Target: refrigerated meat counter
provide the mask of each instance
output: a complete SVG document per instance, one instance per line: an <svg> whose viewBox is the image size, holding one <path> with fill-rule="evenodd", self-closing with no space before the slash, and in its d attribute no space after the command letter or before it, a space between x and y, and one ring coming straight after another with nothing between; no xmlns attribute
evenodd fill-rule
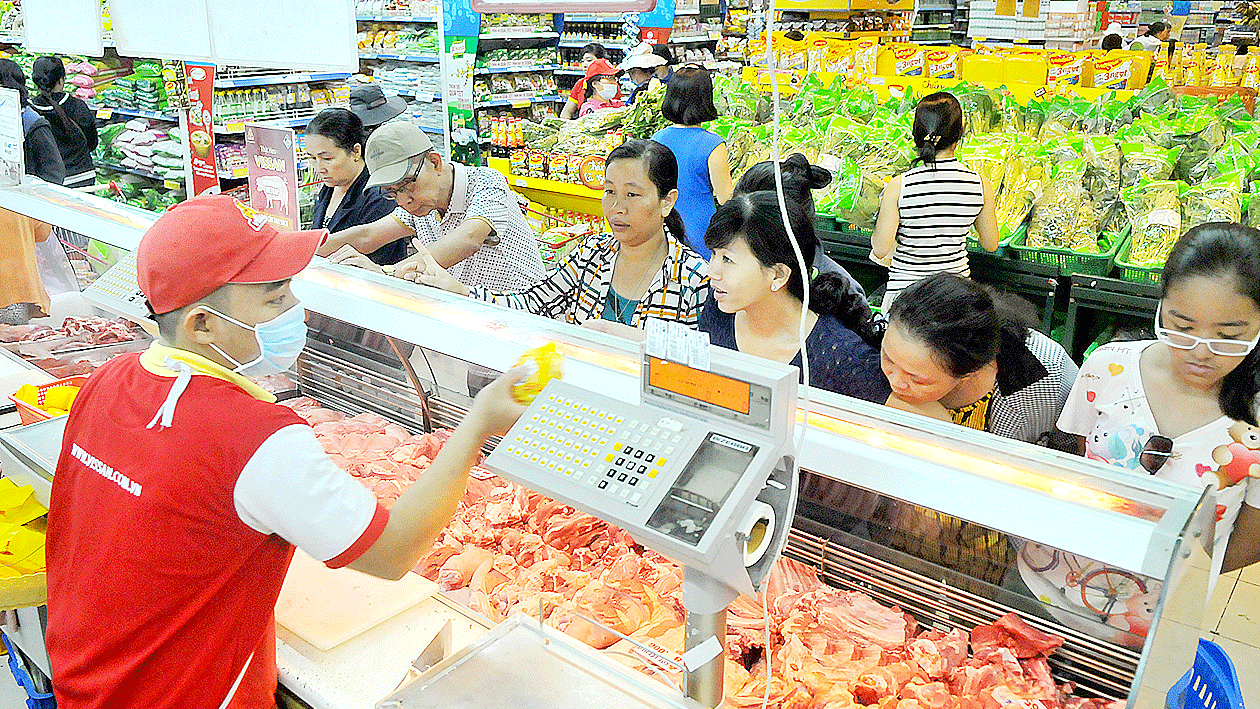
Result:
<svg viewBox="0 0 1260 709"><path fill-rule="evenodd" d="M1131 707L1162 707L1167 691L1191 664L1200 630L1211 558L1214 495L1124 473L1075 457L814 390L797 417L809 420L799 453L800 499L784 556L814 566L823 581L904 610L923 628L968 631L1014 612L1033 628L1065 639L1049 659L1055 681L1074 685L1079 696L1119 699ZM295 372L303 393L329 408L351 414L372 412L414 433L453 427L462 419L474 393L527 348L554 341L565 356L565 382L631 403L638 402L638 347L611 336L501 308L357 269L317 262L293 280L293 290L311 314L308 344ZM112 203L49 186L0 189L0 206L69 228L123 249L134 249L146 224L133 213L119 214ZM362 648L360 658L338 658L343 667L283 634L278 654L284 685L315 707L371 706L394 688L355 686L354 662L370 666L390 654ZM418 643L430 626L413 618L405 628L375 629L378 641ZM429 599L465 625L465 639L476 632L477 613L450 605L454 595Z"/></svg>

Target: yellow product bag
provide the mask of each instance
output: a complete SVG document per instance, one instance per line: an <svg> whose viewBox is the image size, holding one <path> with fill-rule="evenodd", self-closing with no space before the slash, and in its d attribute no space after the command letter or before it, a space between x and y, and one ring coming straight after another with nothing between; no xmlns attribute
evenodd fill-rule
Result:
<svg viewBox="0 0 1260 709"><path fill-rule="evenodd" d="M25 524L47 513L47 509L35 499L33 487L29 485L17 486L10 478L0 478L0 522L19 525Z"/></svg>
<svg viewBox="0 0 1260 709"><path fill-rule="evenodd" d="M884 46L879 53L877 64L877 74L884 76L924 76L924 48L920 45L892 43Z"/></svg>
<svg viewBox="0 0 1260 709"><path fill-rule="evenodd" d="M529 405L551 379L561 378L563 357L557 350L554 343L548 343L539 347L528 350L523 353L516 366L526 365L530 367L530 374L516 383L512 389L512 396L518 403Z"/></svg>
<svg viewBox="0 0 1260 709"><path fill-rule="evenodd" d="M1121 90L1134 87L1130 86L1136 82L1137 63L1133 57L1114 53L1086 62L1085 78L1089 87L1112 90Z"/></svg>
<svg viewBox="0 0 1260 709"><path fill-rule="evenodd" d="M928 78L949 79L956 78L957 72L959 52L952 48L934 48L926 50L924 54L925 74Z"/></svg>
<svg viewBox="0 0 1260 709"><path fill-rule="evenodd" d="M853 78L857 80L862 80L868 77L876 75L880 48L877 40L873 38L861 38L854 45L854 55Z"/></svg>
<svg viewBox="0 0 1260 709"><path fill-rule="evenodd" d="M1080 85L1084 68L1085 56L1081 53L1061 51L1051 51L1046 54L1048 69L1047 81L1050 85L1059 84Z"/></svg>
<svg viewBox="0 0 1260 709"><path fill-rule="evenodd" d="M46 572L45 545L46 535L15 524L0 523L0 579L7 579Z"/></svg>

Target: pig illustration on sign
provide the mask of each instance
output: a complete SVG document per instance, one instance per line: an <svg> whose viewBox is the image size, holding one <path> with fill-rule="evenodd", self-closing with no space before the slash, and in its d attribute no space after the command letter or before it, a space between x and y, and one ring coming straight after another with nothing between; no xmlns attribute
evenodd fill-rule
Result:
<svg viewBox="0 0 1260 709"><path fill-rule="evenodd" d="M287 184L283 178L278 176L262 176L257 179L257 188L266 198L266 209L273 209L273 203L278 204L282 213L286 215L290 213L289 209Z"/></svg>

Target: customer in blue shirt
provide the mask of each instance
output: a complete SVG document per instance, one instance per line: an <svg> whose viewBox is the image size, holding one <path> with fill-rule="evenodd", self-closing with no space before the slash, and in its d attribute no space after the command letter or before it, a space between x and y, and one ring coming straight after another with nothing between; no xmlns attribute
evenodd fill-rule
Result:
<svg viewBox="0 0 1260 709"><path fill-rule="evenodd" d="M731 198L733 190L726 144L722 137L701 127L702 123L718 119L718 115L713 100L713 89L710 73L701 66L687 65L675 72L669 84L661 107L662 115L674 124L657 132L652 139L667 146L675 153L679 169L677 208L682 215L689 245L707 261L712 253L705 245L703 238L717 206Z"/></svg>

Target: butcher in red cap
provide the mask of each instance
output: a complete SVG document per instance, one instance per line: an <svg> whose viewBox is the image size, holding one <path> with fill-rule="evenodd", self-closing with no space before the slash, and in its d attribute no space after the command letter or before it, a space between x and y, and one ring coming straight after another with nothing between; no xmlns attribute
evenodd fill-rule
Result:
<svg viewBox="0 0 1260 709"><path fill-rule="evenodd" d="M48 649L57 704L61 709L274 707L276 684L274 607L295 546L332 568L347 567L385 578L399 579L417 563L449 520L464 490L468 471L488 436L504 434L523 410L508 394L521 373L513 370L481 392L470 413L423 476L387 512L370 491L331 461L304 420L248 378L290 369L306 343L304 311L289 289L289 280L307 266L326 231L278 232L264 217L229 196L196 197L161 215L143 237L137 251L137 276L161 335L146 353L117 356L88 378L69 414L51 494L47 541Z"/></svg>

